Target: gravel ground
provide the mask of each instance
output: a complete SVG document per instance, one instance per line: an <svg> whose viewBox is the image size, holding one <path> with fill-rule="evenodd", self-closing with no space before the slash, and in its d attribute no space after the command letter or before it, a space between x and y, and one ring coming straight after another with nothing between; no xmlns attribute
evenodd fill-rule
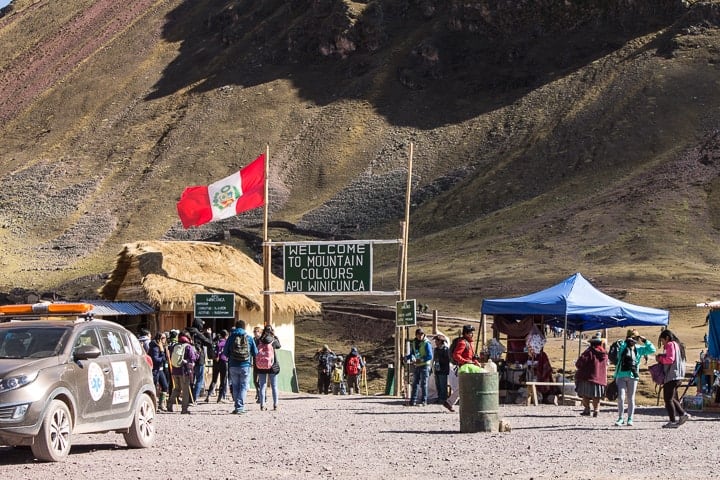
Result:
<svg viewBox="0 0 720 480"><path fill-rule="evenodd" d="M327 396L284 394L278 411L261 412L254 403L246 415L230 415L231 404L199 404L189 417L178 413L159 414L156 423L158 436L152 449L128 451L120 434L78 436L67 461L58 465L34 461L29 450L0 447L0 478L7 480L34 478L88 478L147 479L149 474L158 479L225 478L248 478L247 471L263 469L263 478L358 478L371 479L402 478L569 478L644 478L660 474L665 467L682 473L681 479L710 478L718 463L712 447L717 445L718 416L699 412L680 429L661 429L666 420L663 408L639 407L634 427L614 427L615 408L604 407L598 418L581 417L579 407L543 405L535 407L500 405L499 415L513 427L510 433L459 433L459 413L449 413L440 406L405 407L399 399L382 396Z"/></svg>

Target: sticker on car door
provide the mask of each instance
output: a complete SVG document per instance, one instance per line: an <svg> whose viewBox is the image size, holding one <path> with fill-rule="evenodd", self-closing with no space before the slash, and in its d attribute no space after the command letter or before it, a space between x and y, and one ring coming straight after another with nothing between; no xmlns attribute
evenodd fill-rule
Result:
<svg viewBox="0 0 720 480"><path fill-rule="evenodd" d="M96 402L102 398L105 390L105 378L101 367L96 362L91 362L88 366L88 385L91 398Z"/></svg>

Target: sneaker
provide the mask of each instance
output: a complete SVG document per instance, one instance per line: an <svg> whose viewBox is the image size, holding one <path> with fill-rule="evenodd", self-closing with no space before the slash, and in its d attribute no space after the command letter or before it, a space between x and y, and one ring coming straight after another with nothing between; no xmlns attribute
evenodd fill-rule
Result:
<svg viewBox="0 0 720 480"><path fill-rule="evenodd" d="M684 415L680 416L678 423L678 425L682 425L688 421L689 419L689 415L687 414L682 414Z"/></svg>
<svg viewBox="0 0 720 480"><path fill-rule="evenodd" d="M261 405L260 408L261 411L267 411L268 409L269 408L265 405Z"/></svg>
<svg viewBox="0 0 720 480"><path fill-rule="evenodd" d="M451 412L455 412L455 410L451 404L450 405L448 401L446 401L443 403L443 407L447 409L447 410Z"/></svg>
<svg viewBox="0 0 720 480"><path fill-rule="evenodd" d="M588 409L584 410L579 414L582 416L590 416L591 414L590 410Z"/></svg>
<svg viewBox="0 0 720 480"><path fill-rule="evenodd" d="M182 414L189 415L192 413L189 411L181 411L180 413Z"/></svg>
<svg viewBox="0 0 720 480"><path fill-rule="evenodd" d="M240 411L238 409L234 409L229 413L234 414L236 414Z"/></svg>
<svg viewBox="0 0 720 480"><path fill-rule="evenodd" d="M662 424L662 428L678 428L679 426L680 425L676 422L669 422L663 425Z"/></svg>
<svg viewBox="0 0 720 480"><path fill-rule="evenodd" d="M625 423L623 418L621 417L619 417L614 423L615 426L621 426Z"/></svg>
<svg viewBox="0 0 720 480"><path fill-rule="evenodd" d="M595 417L599 416L598 415L598 411L596 410L592 412L592 416Z"/></svg>
<svg viewBox="0 0 720 480"><path fill-rule="evenodd" d="M274 405L273 408L274 411L277 411L278 409L278 405Z"/></svg>
<svg viewBox="0 0 720 480"><path fill-rule="evenodd" d="M628 418L626 424L628 426L633 426L633 420L632 418Z"/></svg>

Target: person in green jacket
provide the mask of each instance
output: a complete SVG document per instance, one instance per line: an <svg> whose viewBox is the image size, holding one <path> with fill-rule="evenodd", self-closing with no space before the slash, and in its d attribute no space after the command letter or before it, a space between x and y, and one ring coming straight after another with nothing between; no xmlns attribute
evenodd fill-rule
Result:
<svg viewBox="0 0 720 480"><path fill-rule="evenodd" d="M414 370L410 401L411 406L421 405L426 407L428 396L428 380L433 357L433 349L422 328L417 328L415 334L415 339L411 343L411 350L409 355L407 355L406 360L414 363Z"/></svg>
<svg viewBox="0 0 720 480"><path fill-rule="evenodd" d="M647 339L639 334L636 329L628 329L626 335L626 340L619 343L618 354L618 359L614 375L618 390L617 407L618 405L618 418L615 423L616 427L621 425L633 426L633 416L635 408L635 398L639 377L639 369L640 359L644 356L656 353L656 347ZM627 420L624 419L624 404L627 396Z"/></svg>

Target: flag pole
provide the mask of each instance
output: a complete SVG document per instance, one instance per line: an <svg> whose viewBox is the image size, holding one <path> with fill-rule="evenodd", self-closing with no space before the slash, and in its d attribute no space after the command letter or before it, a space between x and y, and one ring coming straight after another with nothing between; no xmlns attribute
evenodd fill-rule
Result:
<svg viewBox="0 0 720 480"><path fill-rule="evenodd" d="M263 301L264 325L270 325L272 322L272 307L270 289L271 259L271 248L269 244L268 231L269 203L269 163L270 159L269 148L269 143L266 147L264 167L265 171L264 175L264 203L263 226Z"/></svg>

